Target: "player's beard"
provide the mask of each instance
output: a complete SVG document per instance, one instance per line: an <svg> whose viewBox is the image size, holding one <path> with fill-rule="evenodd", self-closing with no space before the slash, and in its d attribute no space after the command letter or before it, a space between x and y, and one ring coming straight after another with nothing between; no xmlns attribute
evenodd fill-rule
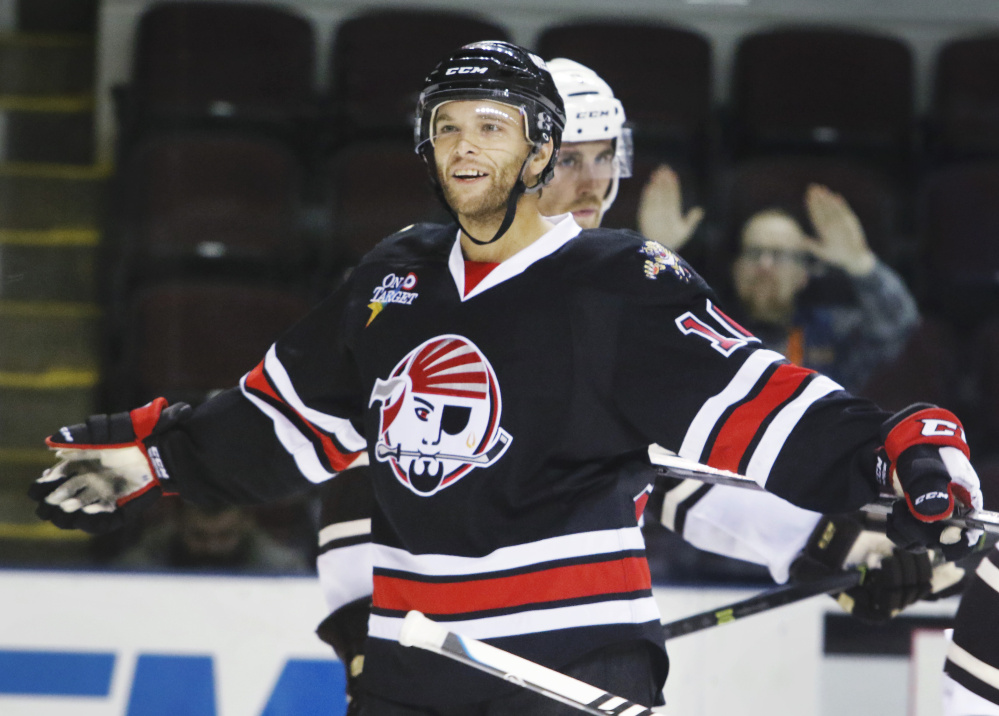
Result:
<svg viewBox="0 0 999 716"><path fill-rule="evenodd" d="M485 188L474 193L461 191L451 174L452 168L448 167L446 176L438 175L447 204L463 219L478 223L500 222L505 215L510 194L518 178L522 162L511 162L501 166L494 165L487 178L488 184Z"/></svg>

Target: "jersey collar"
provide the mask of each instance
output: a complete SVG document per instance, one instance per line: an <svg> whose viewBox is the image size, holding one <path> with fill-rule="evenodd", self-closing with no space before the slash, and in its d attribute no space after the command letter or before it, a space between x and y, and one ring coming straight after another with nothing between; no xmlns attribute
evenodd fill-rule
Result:
<svg viewBox="0 0 999 716"><path fill-rule="evenodd" d="M536 241L501 263L468 294L464 294L465 278L465 266L460 244L460 230L456 237L450 253L448 265L460 297L463 302L472 298L497 285L520 274L536 262L552 254L577 235L582 230L575 222L571 213L547 218L555 223L554 227Z"/></svg>

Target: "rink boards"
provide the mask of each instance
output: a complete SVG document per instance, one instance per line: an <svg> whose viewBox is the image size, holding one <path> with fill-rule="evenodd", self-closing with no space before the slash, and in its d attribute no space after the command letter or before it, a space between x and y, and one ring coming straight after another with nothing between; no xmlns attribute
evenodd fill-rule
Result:
<svg viewBox="0 0 999 716"><path fill-rule="evenodd" d="M143 575L72 572L0 571L0 714L7 716L176 716L333 716L343 713L343 668L313 632L325 613L318 582L311 577L264 578ZM672 664L664 713L679 716L761 716L774 713L775 704L791 705L797 716L832 716L840 714L890 716L937 716L936 683L946 643L939 625L957 608L953 599L908 610L912 617L887 629L851 630L852 638L829 639L825 634L826 623L838 623L840 612L831 599L820 597L671 641L669 647ZM667 619L683 616L751 596L757 589L656 588L656 596Z"/></svg>

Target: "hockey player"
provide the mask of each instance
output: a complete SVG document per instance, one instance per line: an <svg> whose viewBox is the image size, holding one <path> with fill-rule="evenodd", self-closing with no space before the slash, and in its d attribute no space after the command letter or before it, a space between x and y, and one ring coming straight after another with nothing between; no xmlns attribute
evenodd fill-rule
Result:
<svg viewBox="0 0 999 716"><path fill-rule="evenodd" d="M946 661L944 666L943 687L944 716L999 716L999 642L996 638L994 618L999 608L999 546L996 546L980 563L962 596L955 620L952 641L948 648Z"/></svg>
<svg viewBox="0 0 999 716"><path fill-rule="evenodd" d="M373 486L374 591L364 674L368 714L503 714L541 710L537 695L395 642L404 613L415 608L464 632L647 705L658 697L667 665L632 495L621 480L652 441L709 464L744 472L771 491L803 506L829 512L850 511L892 485L903 495L891 516L891 529L906 542L966 552L977 536L942 523L958 504L980 507L982 497L957 417L934 406L917 406L891 416L820 375L791 365L727 319L704 282L675 254L630 232L580 229L569 215L550 222L538 210L538 192L551 177L564 124L564 108L543 60L512 44L487 41L458 49L432 70L418 104L418 148L457 225L411 227L389 238L361 262L341 289L277 342L239 386L193 409L159 400L129 413L94 417L48 438L60 461L32 487L41 515L62 526L99 530L115 527L167 489L197 501L266 501L321 483L368 458Z"/></svg>
<svg viewBox="0 0 999 716"><path fill-rule="evenodd" d="M865 531L846 517L823 519L821 515L797 507L770 494L723 487L711 487L692 481L661 483L653 495L651 520L667 527L701 549L767 566L776 581L784 583L793 569L798 579L862 564L873 568L863 586L837 597L846 610L864 619L886 619L930 591L931 565L927 554L894 549L887 538ZM552 182L544 188L538 207L548 217L569 213L581 227L597 228L616 197L619 180L631 175L631 140L624 109L610 87L592 70L574 61L557 57L547 63L566 108L566 126ZM319 636L332 645L347 670L351 714L360 707L356 681L363 668L363 653L372 587L371 507L373 500L369 476L364 468L349 471L323 487L323 505L317 571L331 614L318 628ZM653 479L643 472L634 489L638 506L644 505L652 486L641 481ZM684 233L690 229L690 218L680 217L669 226ZM946 585L936 578L933 586L941 588ZM887 557L883 572L875 571Z"/></svg>

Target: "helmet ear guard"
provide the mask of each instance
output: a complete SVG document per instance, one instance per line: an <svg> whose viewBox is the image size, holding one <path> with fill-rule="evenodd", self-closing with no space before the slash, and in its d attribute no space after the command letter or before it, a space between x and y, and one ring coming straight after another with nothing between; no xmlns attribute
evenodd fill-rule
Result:
<svg viewBox="0 0 999 716"><path fill-rule="evenodd" d="M431 183L442 202L457 222L458 216L447 203L438 177L432 140L433 121L437 108L446 102L468 100L489 100L517 107L524 116L525 133L532 149L521 168L518 180L511 193L503 223L495 236L488 241L479 241L461 229L476 244L486 244L495 241L504 234L512 222L520 195L537 191L551 180L565 123L565 109L562 99L544 62L540 57L514 44L500 41L486 41L463 46L441 61L427 77L416 107L415 150L426 163ZM529 189L524 183L523 176L530 161L551 140L554 144L554 151L540 174L538 182Z"/></svg>

